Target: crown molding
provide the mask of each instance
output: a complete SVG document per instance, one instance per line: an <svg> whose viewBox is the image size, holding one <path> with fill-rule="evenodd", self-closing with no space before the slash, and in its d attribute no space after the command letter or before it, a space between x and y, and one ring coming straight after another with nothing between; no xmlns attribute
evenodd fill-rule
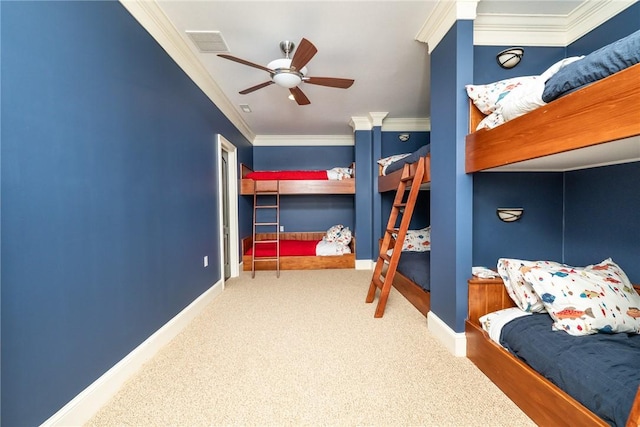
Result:
<svg viewBox="0 0 640 427"><path fill-rule="evenodd" d="M565 47L575 41L633 4L636 0L601 0L599 1L585 1L568 15L524 15L502 14L479 14L474 23L474 45L512 45Z"/></svg>
<svg viewBox="0 0 640 427"><path fill-rule="evenodd" d="M370 117L362 117L356 116L351 118L350 125L353 129L354 131L367 130L371 130L373 126L369 118Z"/></svg>
<svg viewBox="0 0 640 427"><path fill-rule="evenodd" d="M251 143L254 139L255 135L204 67L197 58L158 5L155 0L118 0L125 8L159 44L177 64L221 111L231 122Z"/></svg>
<svg viewBox="0 0 640 427"><path fill-rule="evenodd" d="M567 17L558 15L533 16L529 15L486 14L478 15L474 25L474 45L514 45L537 46L566 46L566 37Z"/></svg>
<svg viewBox="0 0 640 427"><path fill-rule="evenodd" d="M382 127L382 131L403 132L411 132L430 131L431 129L430 118L390 118L384 120Z"/></svg>
<svg viewBox="0 0 640 427"><path fill-rule="evenodd" d="M355 144L353 135L257 135L253 142L253 146L352 146Z"/></svg>
<svg viewBox="0 0 640 427"><path fill-rule="evenodd" d="M388 114L388 112L371 112L367 114L371 123L373 127L377 126L381 128L383 121Z"/></svg>
<svg viewBox="0 0 640 427"><path fill-rule="evenodd" d="M571 15L567 26L566 45L572 43L592 30L626 9L638 1L636 0L602 0L597 2L589 1L585 2L575 9Z"/></svg>
<svg viewBox="0 0 640 427"><path fill-rule="evenodd" d="M457 20L472 20L476 19L476 10L479 0L440 0L421 28L415 38L416 40L427 43L430 55L442 39Z"/></svg>

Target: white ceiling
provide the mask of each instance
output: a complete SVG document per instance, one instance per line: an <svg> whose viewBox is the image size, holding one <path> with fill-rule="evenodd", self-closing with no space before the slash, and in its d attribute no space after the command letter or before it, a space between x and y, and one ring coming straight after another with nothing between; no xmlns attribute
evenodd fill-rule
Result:
<svg viewBox="0 0 640 427"><path fill-rule="evenodd" d="M429 98L429 48L421 34L431 31L434 13L452 1L420 0L371 1L363 0L339 1L259 1L121 0L183 68L194 70L200 76L194 79L251 141L258 143L262 140L325 136L342 137L353 135L352 118L368 117L370 112L387 112L384 124L396 122L428 130L430 113ZM634 2L625 0L557 0L527 1L480 0L477 6L474 38L476 44L508 45L513 44L527 44L564 45L588 30ZM298 44L303 36L315 45L319 52L307 64L308 76L352 78L356 81L350 89L340 89L302 83L300 87L310 100L311 105L301 106L288 99L289 91L274 84L246 95L239 95L239 91L269 80L269 74L265 71L221 58L213 53L201 53L188 36L186 31L220 31L229 49L228 54L265 66L273 59L282 58L279 41L290 40ZM153 19L141 20L134 3L151 14ZM241 112L240 104L250 105L251 113ZM545 39L535 35L541 30L545 33ZM617 7L611 10L611 3L618 3ZM513 28L514 21L519 27L518 31ZM172 48L163 40L171 40ZM159 25L160 30L149 27Z"/></svg>

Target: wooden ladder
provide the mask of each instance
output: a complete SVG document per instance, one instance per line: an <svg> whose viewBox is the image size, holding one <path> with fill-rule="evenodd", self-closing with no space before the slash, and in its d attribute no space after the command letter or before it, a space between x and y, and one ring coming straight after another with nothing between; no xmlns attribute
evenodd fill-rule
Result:
<svg viewBox="0 0 640 427"><path fill-rule="evenodd" d="M256 181L254 183L253 225L252 244L252 278L255 278L255 270L256 262L275 261L276 265L276 274L279 279L280 272L280 199L279 180L271 181ZM266 256L258 257L256 254L256 246L262 244L273 244L274 242L276 246L276 251L275 256ZM256 240L257 227L275 227L275 239L261 240ZM269 219L275 217L275 221L258 221L258 211L274 210L274 214ZM263 199L268 198L262 196L269 196L267 204L259 204L259 199ZM261 220L266 215L262 213ZM275 203L271 202L275 197Z"/></svg>
<svg viewBox="0 0 640 427"><path fill-rule="evenodd" d="M373 303L377 288L381 290L374 317L379 318L383 316L386 304L394 279L400 257L403 244L412 216L422 180L425 173L426 157L421 157L413 172L410 164L405 164L398 186L386 229L384 235L366 299L366 303ZM390 248L394 248L391 255L386 254ZM399 227L395 227L399 217L401 218ZM386 263L388 265L386 272L382 271ZM407 197L406 191L407 187L411 188Z"/></svg>

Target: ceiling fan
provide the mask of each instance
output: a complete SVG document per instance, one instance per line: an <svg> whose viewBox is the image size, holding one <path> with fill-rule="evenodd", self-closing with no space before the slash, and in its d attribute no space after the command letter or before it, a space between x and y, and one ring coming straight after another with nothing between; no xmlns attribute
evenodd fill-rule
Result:
<svg viewBox="0 0 640 427"><path fill-rule="evenodd" d="M296 45L290 41L281 41L280 48L285 57L270 62L266 67L258 64L254 63L226 54L219 54L218 56L249 66L266 71L270 74L271 80L262 83L243 90L238 93L242 94L247 94L270 85L275 84L288 89L295 100L300 105L305 105L310 104L310 101L298 86L303 82L318 85L345 89L350 87L355 81L351 79L324 77L308 77L306 65L317 52L317 49L312 43L303 37L300 43L292 58L289 57Z"/></svg>

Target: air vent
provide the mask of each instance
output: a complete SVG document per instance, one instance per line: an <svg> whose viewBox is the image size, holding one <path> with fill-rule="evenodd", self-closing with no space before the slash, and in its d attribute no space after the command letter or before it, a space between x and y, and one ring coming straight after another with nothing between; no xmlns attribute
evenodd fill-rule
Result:
<svg viewBox="0 0 640 427"><path fill-rule="evenodd" d="M219 31L186 31L187 34L201 52L206 53L217 53L230 52L227 45Z"/></svg>

